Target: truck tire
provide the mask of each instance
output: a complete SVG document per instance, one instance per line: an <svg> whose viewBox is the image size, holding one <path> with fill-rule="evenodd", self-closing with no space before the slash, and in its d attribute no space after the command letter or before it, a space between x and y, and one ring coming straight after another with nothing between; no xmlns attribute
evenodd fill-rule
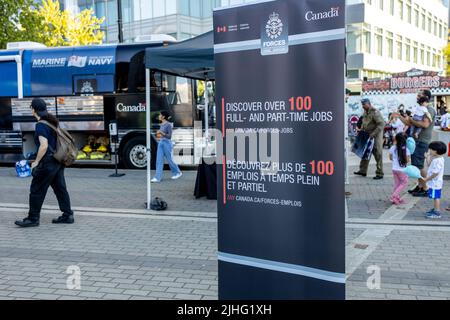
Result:
<svg viewBox="0 0 450 320"><path fill-rule="evenodd" d="M127 142L123 149L122 157L124 165L126 169L146 169L147 165L146 154L146 138L142 136L138 136L133 138ZM151 160L151 169L154 170L156 166L156 144L152 140L151 147L151 151L152 155Z"/></svg>

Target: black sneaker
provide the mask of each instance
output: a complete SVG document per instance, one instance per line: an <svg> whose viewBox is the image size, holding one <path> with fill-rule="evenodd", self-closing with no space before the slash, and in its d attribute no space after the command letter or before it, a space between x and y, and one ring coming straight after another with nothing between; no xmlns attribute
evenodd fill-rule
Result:
<svg viewBox="0 0 450 320"><path fill-rule="evenodd" d="M383 176L379 175L375 175L377 176L373 177L374 180L378 180L383 179Z"/></svg>
<svg viewBox="0 0 450 320"><path fill-rule="evenodd" d="M421 190L423 189L417 185L414 189L408 190L408 193L412 194Z"/></svg>
<svg viewBox="0 0 450 320"><path fill-rule="evenodd" d="M73 215L68 216L64 215L62 215L57 218L52 220L52 223L55 224L72 224L74 223L74 219Z"/></svg>
<svg viewBox="0 0 450 320"><path fill-rule="evenodd" d="M363 173L359 171L353 173L356 175L360 175L364 177L368 176L367 175L366 173Z"/></svg>
<svg viewBox="0 0 450 320"><path fill-rule="evenodd" d="M426 190L424 190L420 189L422 190L412 193L412 195L415 197L428 197L428 191Z"/></svg>
<svg viewBox="0 0 450 320"><path fill-rule="evenodd" d="M20 227L35 227L39 226L39 221L35 220L32 220L28 218L24 218L26 219L20 220L15 221L15 225L19 226Z"/></svg>

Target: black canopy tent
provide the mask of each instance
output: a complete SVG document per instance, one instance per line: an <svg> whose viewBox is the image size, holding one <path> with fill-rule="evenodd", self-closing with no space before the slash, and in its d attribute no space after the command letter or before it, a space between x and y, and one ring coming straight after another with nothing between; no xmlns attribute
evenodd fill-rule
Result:
<svg viewBox="0 0 450 320"><path fill-rule="evenodd" d="M151 107L150 102L150 70L155 71L159 71L178 76L207 81L215 80L213 33L212 31L190 39L176 43L169 43L163 47L147 48L145 52L146 82L146 121L147 159L151 158L151 134L150 111ZM150 209L151 197L151 161L147 160L147 209ZM207 99L205 99L205 114L208 114L208 106ZM205 86L205 94L206 92L206 84Z"/></svg>
<svg viewBox="0 0 450 320"><path fill-rule="evenodd" d="M164 47L147 48L145 54L145 64L147 69L162 71L168 73L200 80L215 80L214 64L213 33L212 31L190 39L177 43L170 43Z"/></svg>

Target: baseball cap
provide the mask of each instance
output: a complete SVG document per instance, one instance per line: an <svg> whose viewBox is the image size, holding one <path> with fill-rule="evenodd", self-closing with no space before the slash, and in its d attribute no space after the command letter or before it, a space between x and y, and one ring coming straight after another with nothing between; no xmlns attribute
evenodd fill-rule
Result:
<svg viewBox="0 0 450 320"><path fill-rule="evenodd" d="M47 106L46 102L42 99L40 98L34 98L31 103L30 107L34 109L37 114L41 116L47 114Z"/></svg>
<svg viewBox="0 0 450 320"><path fill-rule="evenodd" d="M365 98L361 100L361 102L363 105L366 104L370 104L371 103L369 99L367 98Z"/></svg>

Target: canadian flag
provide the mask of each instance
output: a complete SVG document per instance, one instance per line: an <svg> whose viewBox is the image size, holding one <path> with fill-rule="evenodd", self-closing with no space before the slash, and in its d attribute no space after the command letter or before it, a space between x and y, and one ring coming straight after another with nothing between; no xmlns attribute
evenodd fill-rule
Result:
<svg viewBox="0 0 450 320"><path fill-rule="evenodd" d="M223 32L227 32L227 27L226 26L220 27L220 25L217 29L218 34L219 33Z"/></svg>
<svg viewBox="0 0 450 320"><path fill-rule="evenodd" d="M71 56L69 59L68 63L68 67L72 67L70 66L82 68L86 65L87 57L85 56L83 57L79 56Z"/></svg>

